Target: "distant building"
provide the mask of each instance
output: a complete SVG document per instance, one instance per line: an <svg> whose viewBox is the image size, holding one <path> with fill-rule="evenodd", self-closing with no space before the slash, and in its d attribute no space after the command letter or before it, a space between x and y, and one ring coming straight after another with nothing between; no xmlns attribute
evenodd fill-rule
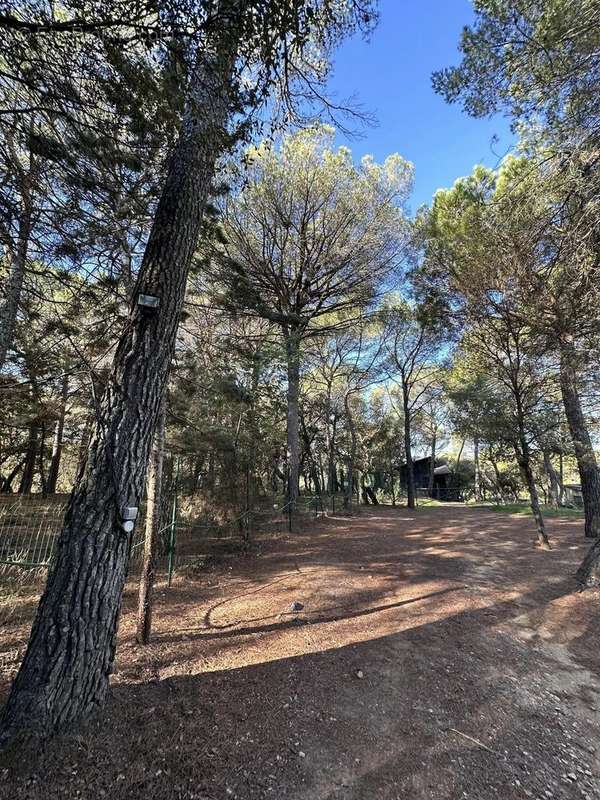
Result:
<svg viewBox="0 0 600 800"><path fill-rule="evenodd" d="M563 484L563 505L581 508L583 507L583 498L581 484Z"/></svg>
<svg viewBox="0 0 600 800"><path fill-rule="evenodd" d="M433 498L441 500L462 500L460 490L452 486L452 472L446 463L442 461L434 469ZM413 460L413 469L417 494L421 496L428 496L431 464L431 456ZM404 463L400 468L400 479L401 487L406 491L407 485L407 467Z"/></svg>

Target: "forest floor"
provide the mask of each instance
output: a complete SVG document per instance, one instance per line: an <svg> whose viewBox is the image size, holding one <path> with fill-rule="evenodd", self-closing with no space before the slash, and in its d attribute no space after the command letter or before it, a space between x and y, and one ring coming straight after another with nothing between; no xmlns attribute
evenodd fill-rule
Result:
<svg viewBox="0 0 600 800"><path fill-rule="evenodd" d="M586 548L581 520L549 519L550 553L535 548L533 522L525 517L450 504L413 511L383 507L364 509L359 517L321 519L308 532L260 538L252 555L230 558L157 594L154 643L142 649L134 645L135 587L127 590L110 704L100 718L77 734L56 740L33 758L9 758L0 769L1 799L134 798L176 800L257 800L261 798L309 800L406 800L600 798L600 596L597 590L576 594L572 576ZM34 603L4 623L0 635L0 654L23 647ZM11 676L3 671L1 700Z"/></svg>

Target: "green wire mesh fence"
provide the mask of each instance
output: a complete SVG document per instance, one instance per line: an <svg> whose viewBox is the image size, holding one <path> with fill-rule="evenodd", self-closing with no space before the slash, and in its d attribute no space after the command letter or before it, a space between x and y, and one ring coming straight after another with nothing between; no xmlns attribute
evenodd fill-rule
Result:
<svg viewBox="0 0 600 800"><path fill-rule="evenodd" d="M57 536L62 520L67 500L66 495L56 495L49 498L35 495L7 495L0 497L0 568L20 567L34 569L48 566L54 550Z"/></svg>
<svg viewBox="0 0 600 800"><path fill-rule="evenodd" d="M309 531L316 517L327 514L332 504L325 496L302 497L292 506L282 498L273 498L269 503L265 497L262 506L249 510L242 510L223 519L195 519L179 507L182 498L178 493L176 484L171 483L163 494L160 529L158 534L157 573L163 573L170 583L175 572L191 565L198 565L203 559L237 552L245 548L255 535ZM43 578L54 554L68 500L68 495L12 495L0 495L0 575L28 576L32 580ZM142 506L132 542L129 570L134 576L141 567L144 550L144 507Z"/></svg>

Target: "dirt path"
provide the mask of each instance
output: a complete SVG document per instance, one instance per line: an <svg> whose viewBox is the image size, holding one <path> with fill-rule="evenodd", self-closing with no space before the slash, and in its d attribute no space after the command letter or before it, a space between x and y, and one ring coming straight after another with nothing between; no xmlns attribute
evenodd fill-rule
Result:
<svg viewBox="0 0 600 800"><path fill-rule="evenodd" d="M554 548L549 554L533 548L534 531L529 520L451 505L414 512L380 507L364 511L360 518L323 520L314 531L262 541L255 555L236 559L160 594L154 643L144 650L134 647L132 597L125 606L111 705L100 721L81 734L51 745L37 762L12 764L0 777L1 798L177 798L183 800L282 798L439 799L600 798L600 650L598 593L573 594L572 575L586 546L580 521L552 520L548 525ZM14 648L27 634L18 624L1 635L3 649Z"/></svg>

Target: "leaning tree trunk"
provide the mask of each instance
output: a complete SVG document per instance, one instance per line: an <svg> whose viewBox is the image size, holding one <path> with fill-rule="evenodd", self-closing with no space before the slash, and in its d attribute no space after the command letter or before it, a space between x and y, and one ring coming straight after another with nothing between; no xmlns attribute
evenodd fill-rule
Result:
<svg viewBox="0 0 600 800"><path fill-rule="evenodd" d="M530 503L536 526L538 541L540 546L544 549L550 549L550 543L545 528L545 523L541 512L537 490L532 469L529 455L524 455L521 453L519 457L519 464L528 489L530 499Z"/></svg>
<svg viewBox="0 0 600 800"><path fill-rule="evenodd" d="M561 345L560 360L560 376L561 392L566 416L574 447L581 483L585 517L585 537L600 537L600 473L591 439L581 405L578 388L575 347L571 341L563 341Z"/></svg>
<svg viewBox="0 0 600 800"><path fill-rule="evenodd" d="M164 454L165 426L165 405L164 400L158 417L150 459L146 487L147 502L146 509L143 562L139 585L137 629L136 639L139 644L148 644L151 636L153 591L158 539L161 517L161 496Z"/></svg>
<svg viewBox="0 0 600 800"><path fill-rule="evenodd" d="M224 24L211 34L198 61L178 142L174 147L132 300L129 321L119 341L104 396L96 409L97 421L90 445L87 461L70 498L53 565L34 622L27 651L3 713L0 740L3 744L18 735L46 736L68 728L100 706L105 701L115 649L119 612L132 536L125 523L126 508L139 506L152 438L174 350L189 268L196 248L202 217L216 162L225 145L224 129L230 113L229 96L240 32Z"/></svg>
<svg viewBox="0 0 600 800"><path fill-rule="evenodd" d="M12 493L12 483L25 463L26 458L22 458L21 460L17 462L11 471L2 481L0 487L0 493Z"/></svg>
<svg viewBox="0 0 600 800"><path fill-rule="evenodd" d="M411 424L408 388L403 385L403 403L404 425L404 439L406 463L407 491L407 507L414 510L416 503L416 494L413 462L412 457L411 434Z"/></svg>
<svg viewBox="0 0 600 800"><path fill-rule="evenodd" d="M51 459L45 489L46 494L52 494L56 493L62 450L64 427L68 394L69 376L65 372L61 386L61 401L58 418L55 423Z"/></svg>
<svg viewBox="0 0 600 800"><path fill-rule="evenodd" d="M287 500L293 512L297 503L299 495L299 478L300 456L299 429L299 395L300 373L300 344L298 332L293 329L288 329L285 334L288 384L287 391L287 450L288 472Z"/></svg>
<svg viewBox="0 0 600 800"><path fill-rule="evenodd" d="M582 587L600 587L600 537L594 543L589 550L577 572L576 578Z"/></svg>
<svg viewBox="0 0 600 800"><path fill-rule="evenodd" d="M525 431L523 419L521 412L520 402L517 399L517 404L519 432L519 438L518 447L515 447L518 462L529 493L530 503L536 526L538 541L541 548L546 550L550 550L550 543L545 528L545 522L540 507L538 494L531 464L531 457L530 450Z"/></svg>

